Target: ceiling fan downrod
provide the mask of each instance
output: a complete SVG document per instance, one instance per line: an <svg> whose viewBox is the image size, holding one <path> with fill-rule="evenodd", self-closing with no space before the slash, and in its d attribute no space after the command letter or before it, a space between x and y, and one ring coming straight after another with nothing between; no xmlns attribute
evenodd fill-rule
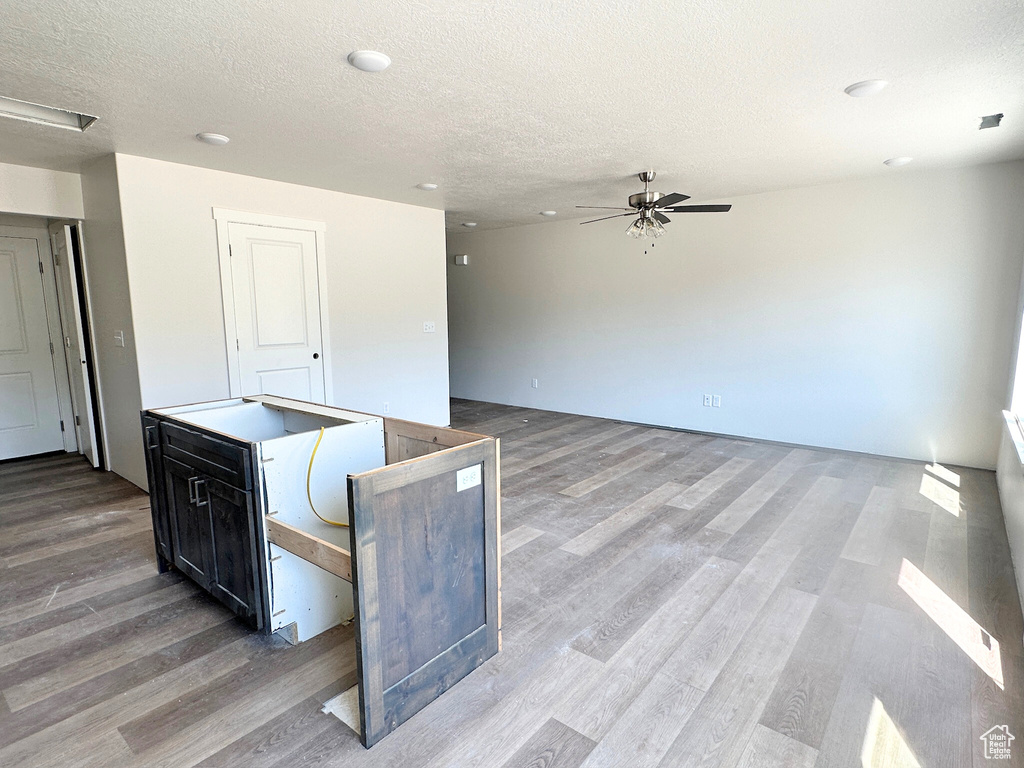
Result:
<svg viewBox="0 0 1024 768"><path fill-rule="evenodd" d="M655 207L659 199L664 196L662 193L650 191L649 186L656 176L655 170L648 170L637 175L644 184L644 192L634 194L629 197L629 205L639 210L643 209L650 210Z"/></svg>

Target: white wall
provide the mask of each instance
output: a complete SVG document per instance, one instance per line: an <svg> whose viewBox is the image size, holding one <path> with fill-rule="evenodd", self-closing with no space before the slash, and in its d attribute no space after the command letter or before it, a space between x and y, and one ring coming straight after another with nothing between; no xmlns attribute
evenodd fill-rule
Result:
<svg viewBox="0 0 1024 768"><path fill-rule="evenodd" d="M998 455L997 482L1004 522L1020 598L1024 608L1024 459L1024 438L1014 416L1005 411L1001 420L1001 442Z"/></svg>
<svg viewBox="0 0 1024 768"><path fill-rule="evenodd" d="M81 219L83 215L83 200L80 176L78 174L0 163L0 212L45 217Z"/></svg>
<svg viewBox="0 0 1024 768"><path fill-rule="evenodd" d="M731 213L678 215L654 248L625 236L626 219L585 225L567 221L451 236L447 253L469 253L469 267L448 266L452 395L713 432L992 468L999 447L1000 409L1005 407L1024 247L1024 163L1014 162L952 170L898 171L881 178L735 198ZM703 393L721 394L722 408L702 407Z"/></svg>
<svg viewBox="0 0 1024 768"><path fill-rule="evenodd" d="M449 424L444 215L442 211L119 154L116 159L143 407L148 408L229 397L214 207L308 219L326 222L326 264L335 404L378 413L387 400L394 416L443 425ZM424 320L436 321L435 334L422 333Z"/></svg>
<svg viewBox="0 0 1024 768"><path fill-rule="evenodd" d="M141 487L147 487L140 420L141 398L121 216L118 185L113 155L99 159L85 167L82 174L82 189L85 207L85 223L83 227L85 258L96 343L94 350L99 376L99 396L104 432L103 438L110 461L110 469ZM125 347L117 347L112 340L116 331L124 331Z"/></svg>

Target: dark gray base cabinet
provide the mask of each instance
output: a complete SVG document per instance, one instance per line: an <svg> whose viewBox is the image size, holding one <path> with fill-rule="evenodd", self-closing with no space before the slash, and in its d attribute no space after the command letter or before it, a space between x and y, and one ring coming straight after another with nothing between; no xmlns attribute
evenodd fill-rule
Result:
<svg viewBox="0 0 1024 768"><path fill-rule="evenodd" d="M149 480L156 549L162 571L172 564L259 631L268 625L261 572L257 565L262 559L258 517L258 501L254 490L252 445L230 442L223 437L185 428L151 412L142 414L147 451L147 475Z"/></svg>
<svg viewBox="0 0 1024 768"><path fill-rule="evenodd" d="M144 411L142 417L156 552L161 571L173 567L197 583L256 630L301 642L350 619L355 625L354 651L358 683L325 707L358 731L365 747L373 745L497 652L500 644L500 492L498 440L485 436L276 397L258 396ZM324 517L351 527L329 526Z"/></svg>

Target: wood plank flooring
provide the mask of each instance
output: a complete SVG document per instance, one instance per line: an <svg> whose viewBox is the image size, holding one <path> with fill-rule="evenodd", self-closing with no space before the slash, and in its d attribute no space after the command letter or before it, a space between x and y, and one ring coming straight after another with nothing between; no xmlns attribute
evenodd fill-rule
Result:
<svg viewBox="0 0 1024 768"><path fill-rule="evenodd" d="M1011 765L1024 765L1024 628L993 473L643 427L600 419L455 400L452 426L502 437L504 651L369 751L321 705L355 682L353 628L339 627L296 647L249 632L180 574L156 574L146 495L114 475L93 471L77 457L52 456L0 464L0 766L449 766L583 768L662 766L819 766L986 766L981 735L1002 724L1018 737Z"/></svg>

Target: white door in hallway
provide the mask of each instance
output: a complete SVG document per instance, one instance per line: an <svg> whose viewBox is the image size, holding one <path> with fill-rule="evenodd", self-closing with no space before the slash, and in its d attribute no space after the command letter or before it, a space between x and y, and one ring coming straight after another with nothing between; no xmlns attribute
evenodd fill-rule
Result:
<svg viewBox="0 0 1024 768"><path fill-rule="evenodd" d="M316 233L309 231L230 222L228 226L239 382L242 395L271 394L320 403L325 403L324 361L321 330Z"/></svg>
<svg viewBox="0 0 1024 768"><path fill-rule="evenodd" d="M0 460L64 449L57 392L49 338L38 245L34 238L0 237Z"/></svg>

